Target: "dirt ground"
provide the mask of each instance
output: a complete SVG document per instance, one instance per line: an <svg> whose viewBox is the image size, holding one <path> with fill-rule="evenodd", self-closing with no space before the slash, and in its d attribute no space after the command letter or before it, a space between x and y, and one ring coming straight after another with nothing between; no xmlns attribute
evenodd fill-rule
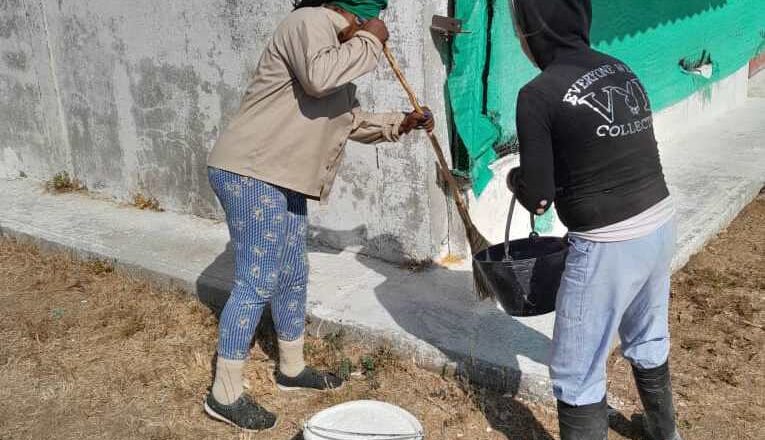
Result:
<svg viewBox="0 0 765 440"><path fill-rule="evenodd" d="M735 221L673 277L670 319L672 341L671 358L672 377L681 429L687 439L765 439L765 359L762 352L765 347L765 195L763 192ZM610 393L619 400L627 412L635 412L639 399L632 385L631 372L628 363L615 354L609 364Z"/></svg>
<svg viewBox="0 0 765 440"><path fill-rule="evenodd" d="M383 346L368 353L347 343L341 335L307 342L309 361L351 375L350 385L338 392L289 394L277 391L272 379L274 364L270 335L262 335L254 349L247 373L253 396L282 417L278 429L261 435L243 433L207 418L200 407L210 383L217 319L204 306L181 293L161 290L113 270L107 263L76 261L63 254L43 252L29 245L0 238L0 439L252 439L299 440L301 423L318 410L343 401L365 398L380 399L403 406L424 422L428 440L557 439L557 425L554 409L476 388L396 360ZM680 424L686 439L760 439L765 431L763 364L765 269L765 197L761 196L723 233L674 277L671 322L673 337L672 363ZM614 417L610 439L640 439L637 395L633 388L628 365L615 355L610 363L610 392L618 412Z"/></svg>

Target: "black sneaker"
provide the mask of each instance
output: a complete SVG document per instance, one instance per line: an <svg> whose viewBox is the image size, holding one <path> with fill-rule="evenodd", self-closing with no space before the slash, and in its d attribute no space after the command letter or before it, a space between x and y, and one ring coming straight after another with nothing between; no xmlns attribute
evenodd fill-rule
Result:
<svg viewBox="0 0 765 440"><path fill-rule="evenodd" d="M230 405L223 405L216 401L210 392L204 403L204 408L206 413L213 418L222 421L240 428L246 431L253 432L265 431L274 427L277 421L277 417L256 403L248 396L244 394L236 401Z"/></svg>
<svg viewBox="0 0 765 440"><path fill-rule="evenodd" d="M307 366L297 377L288 377L277 370L276 379L277 386L280 390L287 391L291 391L305 389L324 390L339 389L343 384L343 380L332 373L320 372Z"/></svg>

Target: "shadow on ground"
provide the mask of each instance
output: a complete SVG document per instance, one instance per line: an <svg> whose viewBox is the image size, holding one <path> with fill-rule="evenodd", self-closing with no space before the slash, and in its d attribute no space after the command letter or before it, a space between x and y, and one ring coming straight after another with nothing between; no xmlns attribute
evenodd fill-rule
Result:
<svg viewBox="0 0 765 440"><path fill-rule="evenodd" d="M402 268L367 256L365 248L355 257L361 264L383 276L384 281L375 287L375 294L379 302L403 330L435 347L455 363L457 376L463 379L463 385L496 431L503 433L509 439L516 439L523 435L542 440L553 438L525 405L514 398L520 387L517 358L522 355L541 364L547 361L526 348L550 343L547 337L499 311L490 304L476 302L472 292L472 273L468 271L451 271L438 268L425 268L421 272L411 271L402 279ZM203 272L197 282L197 292L200 300L218 316L227 300L233 273L233 250L230 243L226 250ZM514 362L502 370L479 358L462 354L481 350L481 356L492 349L502 353L501 359L507 360L509 351ZM327 242L328 235L346 234L352 239L340 241L348 243L358 242L360 230L340 231L314 229L313 243ZM264 319L256 342L272 357L276 355L268 327L269 319ZM395 237L385 235L363 242L402 248ZM428 288L429 294L421 291L422 284L414 281L425 276L439 285ZM514 341L525 341L515 346L508 338L511 334ZM339 253L341 251L321 248L323 252ZM479 383L470 378L482 378Z"/></svg>
<svg viewBox="0 0 765 440"><path fill-rule="evenodd" d="M514 398L520 389L518 357L523 356L539 363L546 363L547 359L541 358L535 350L528 350L529 347L549 346L550 341L547 336L506 315L487 302L479 303L472 292L473 283L472 272L450 270L434 267L422 267L418 262L402 263L399 267L367 256L368 248L362 248L356 255L357 261L383 276L385 281L375 287L376 298L400 327L408 333L438 349L457 365L456 372L476 404L486 416L493 429L504 434L508 439L529 438L544 440L553 438L525 405ZM365 230L339 231L314 228L312 242L320 244L330 242L348 242L365 234ZM490 363L480 359L492 347L503 352L502 358L505 362L509 351L514 362L500 370ZM383 235L362 241L377 246L382 244L402 256L402 244L393 235ZM425 277L438 284L426 290L415 279ZM524 344L514 344L505 338L510 335ZM407 267L410 273L401 281L401 271ZM336 237L347 233L349 240ZM479 351L475 356L465 356Z"/></svg>
<svg viewBox="0 0 765 440"><path fill-rule="evenodd" d="M643 419L642 414L634 414L630 419L626 418L623 414L614 409L610 409L609 418L609 425L610 429L627 439L634 440L642 440L647 437L643 437Z"/></svg>
<svg viewBox="0 0 765 440"><path fill-rule="evenodd" d="M398 266L367 256L368 248L362 248L355 258L366 267L383 276L384 281L375 287L375 297L400 327L408 333L436 348L456 364L456 373L463 386L486 417L492 428L509 439L525 439L554 440L552 436L525 403L515 398L521 387L518 358L525 357L539 363L547 364L547 360L530 347L548 346L550 342L548 337L499 311L489 303L476 301L472 292L472 273L468 271L455 271L432 267L420 268L418 264L402 264ZM200 300L218 316L227 300L233 273L233 251L230 244L203 273L196 284ZM365 230L338 231L313 228L312 242L320 245L329 241L335 242L383 244L401 249L395 237L385 235L368 240L358 240L364 236ZM610 417L611 429L629 439L642 440L641 420L638 415L631 420L614 410ZM266 312L255 341L268 355L275 359L277 354L269 316ZM464 355L477 352L484 357L493 351L501 353L506 369L499 369L479 357ZM424 277L437 283L426 292L422 291L422 283L414 280ZM342 251L321 247L322 252L338 254ZM409 267L409 272L402 280L402 269ZM290 440L303 440L299 434ZM338 240L338 234L347 234Z"/></svg>

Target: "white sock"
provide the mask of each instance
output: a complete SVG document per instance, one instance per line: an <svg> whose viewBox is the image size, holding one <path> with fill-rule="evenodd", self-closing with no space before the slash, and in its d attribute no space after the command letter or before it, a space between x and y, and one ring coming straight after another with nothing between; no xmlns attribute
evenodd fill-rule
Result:
<svg viewBox="0 0 765 440"><path fill-rule="evenodd" d="M235 402L244 392L243 381L243 372L245 360L228 360L218 357L215 378L212 390L213 396L218 403L225 405L229 405Z"/></svg>
<svg viewBox="0 0 765 440"><path fill-rule="evenodd" d="M298 340L292 341L284 341L280 339L278 340L279 352L279 369L282 374L289 377L296 377L304 370L306 366L303 353L304 341L304 337L301 336Z"/></svg>

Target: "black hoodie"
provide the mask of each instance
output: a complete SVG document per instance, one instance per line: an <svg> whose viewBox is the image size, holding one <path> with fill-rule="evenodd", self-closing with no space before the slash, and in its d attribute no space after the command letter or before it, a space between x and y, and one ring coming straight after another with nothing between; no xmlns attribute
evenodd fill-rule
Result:
<svg viewBox="0 0 765 440"><path fill-rule="evenodd" d="M619 60L591 49L589 41L591 6L589 0L512 0L520 34L525 35L529 51L542 73L520 90L517 106L517 128L520 145L521 166L510 173L509 181L520 201L528 210L547 209L554 200L561 221L572 231L587 231L616 223L641 213L669 195L663 175L653 128L650 104L644 88L631 69ZM542 200L549 202L543 207Z"/></svg>

